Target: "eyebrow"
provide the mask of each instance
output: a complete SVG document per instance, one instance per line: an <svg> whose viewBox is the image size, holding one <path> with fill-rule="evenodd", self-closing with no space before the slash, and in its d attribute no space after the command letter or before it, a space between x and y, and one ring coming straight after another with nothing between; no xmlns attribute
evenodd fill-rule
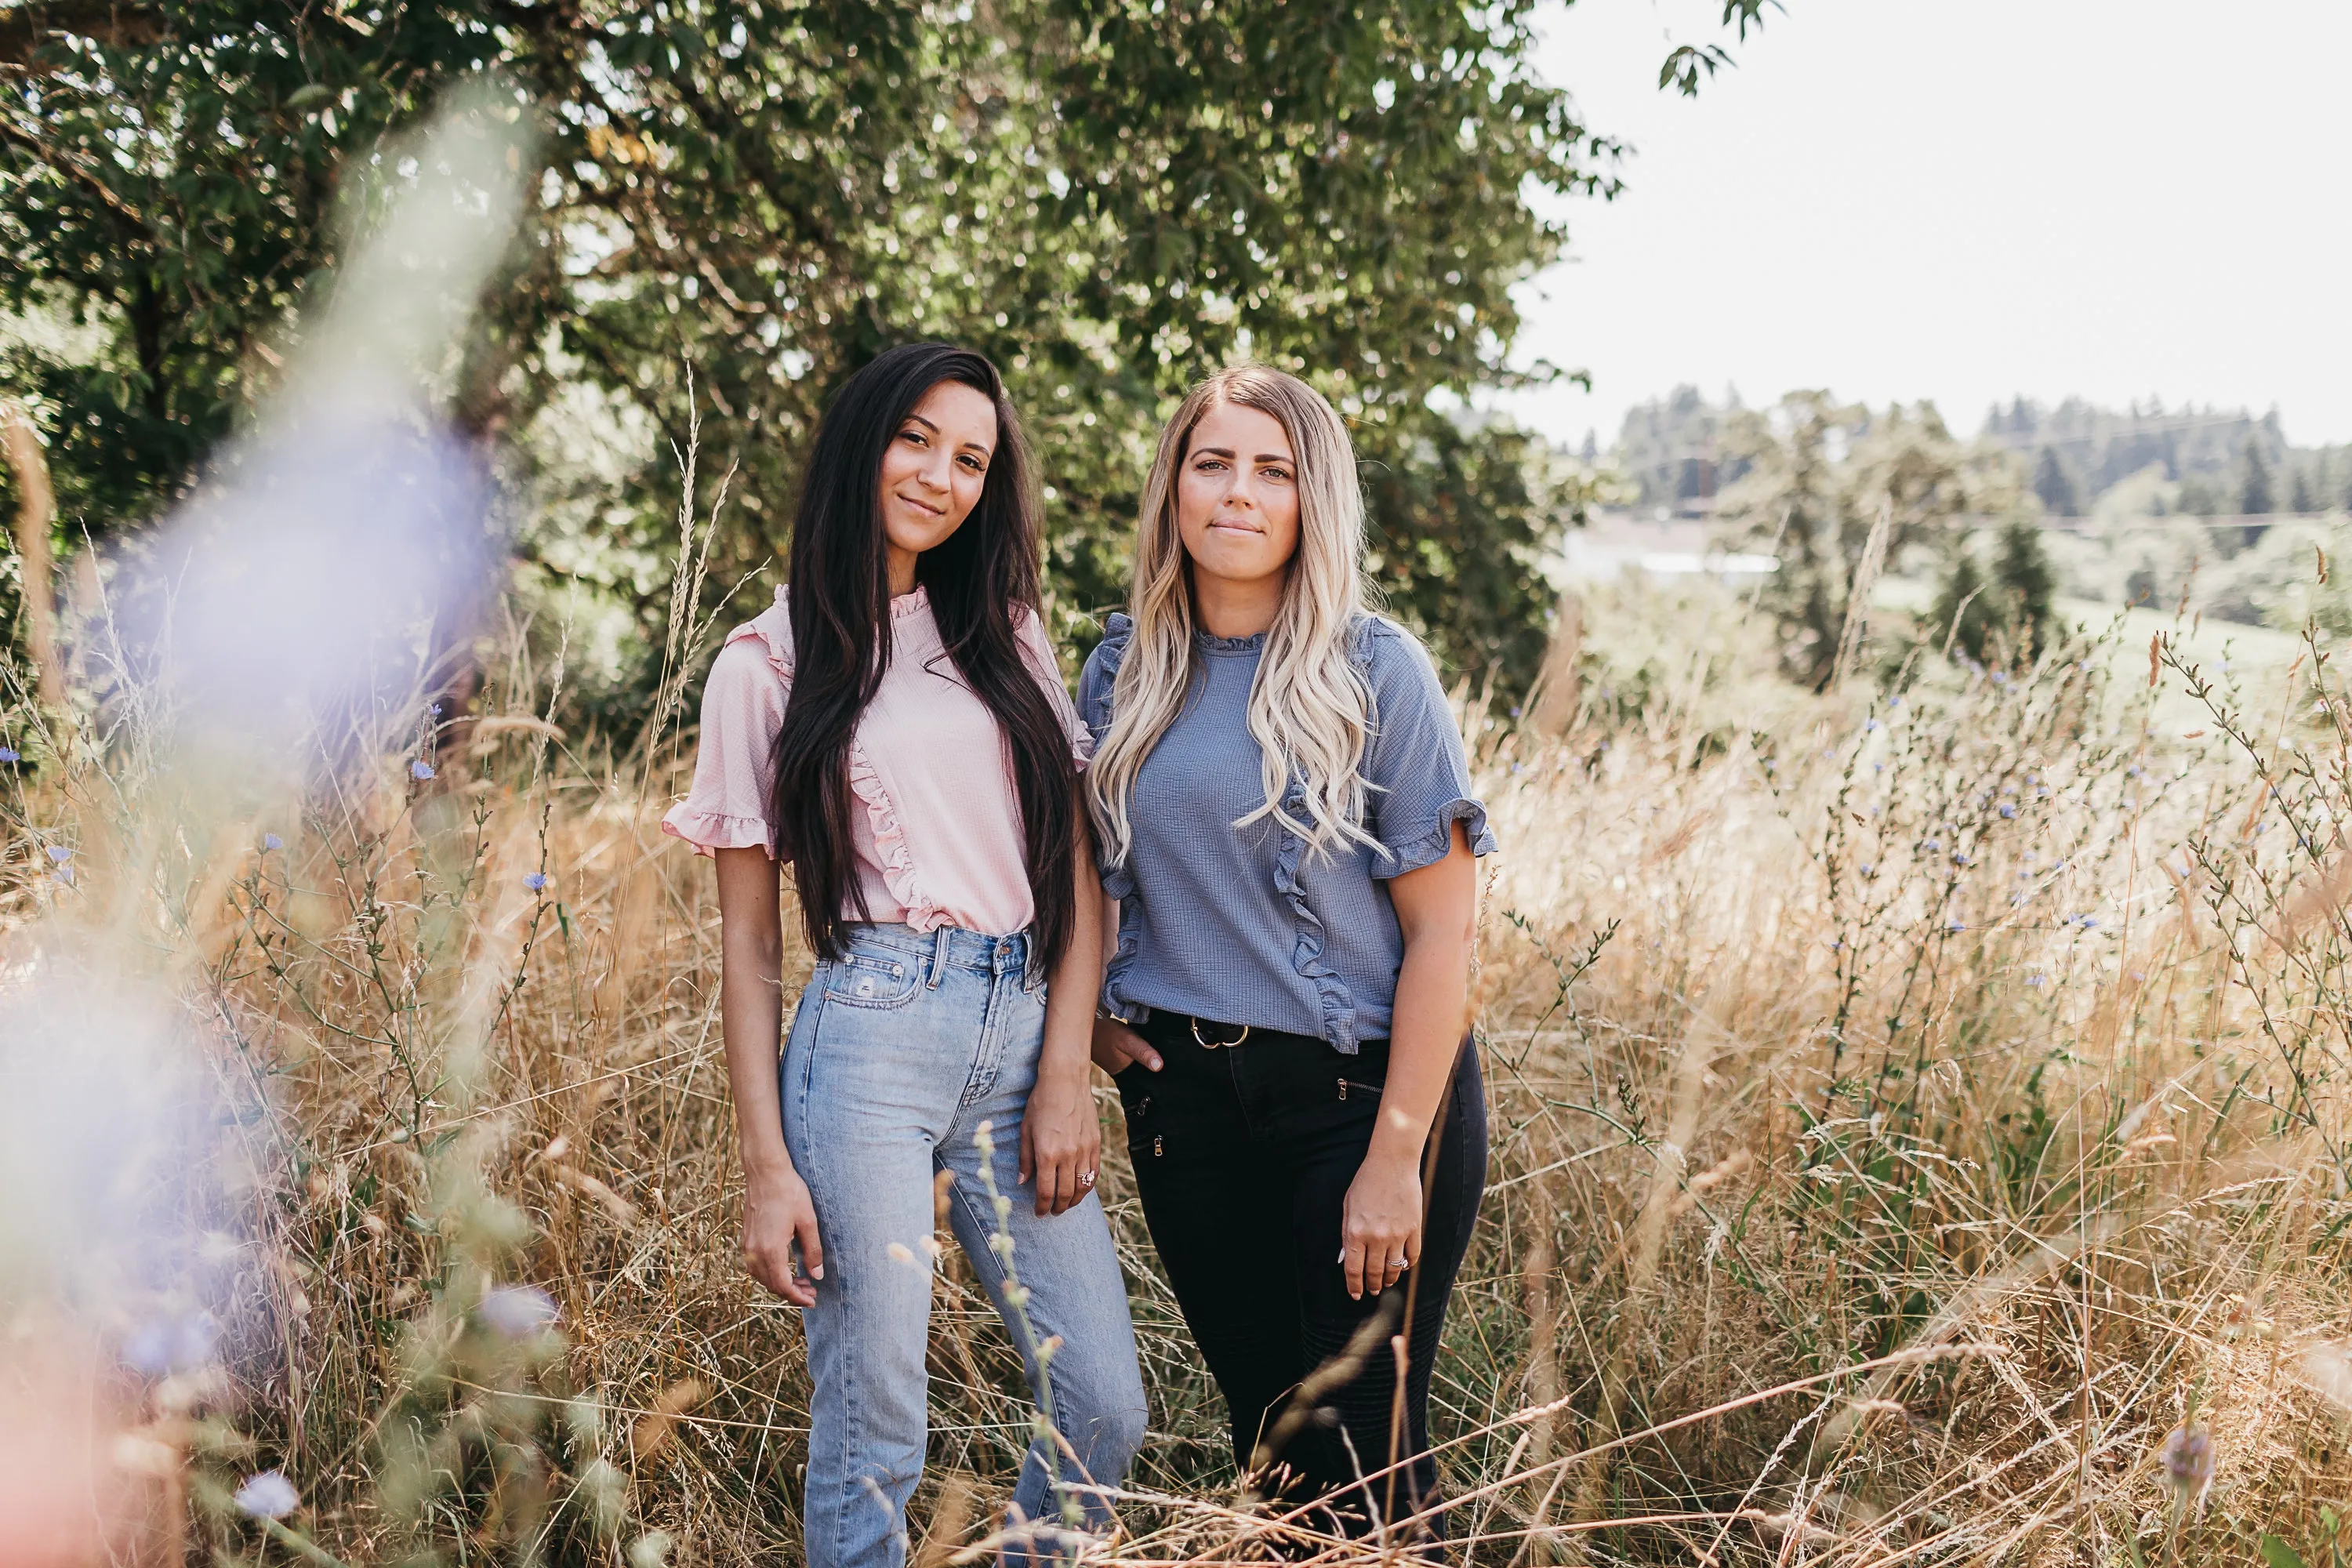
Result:
<svg viewBox="0 0 2352 1568"><path fill-rule="evenodd" d="M959 449L975 452L984 458L992 458L992 448L972 441L965 441ZM940 426L923 416L910 412L906 417L910 421L920 425L934 434L940 433Z"/></svg>
<svg viewBox="0 0 2352 1568"><path fill-rule="evenodd" d="M1194 449L1194 456L1212 456L1234 459L1237 455L1234 449L1223 447L1198 447ZM1259 462L1295 463L1296 459L1288 454L1262 452L1255 455L1254 460Z"/></svg>

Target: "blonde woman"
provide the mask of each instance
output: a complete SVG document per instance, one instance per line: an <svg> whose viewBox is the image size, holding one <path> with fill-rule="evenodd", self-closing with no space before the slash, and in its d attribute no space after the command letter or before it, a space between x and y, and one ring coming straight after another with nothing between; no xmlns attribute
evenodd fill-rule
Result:
<svg viewBox="0 0 2352 1568"><path fill-rule="evenodd" d="M1347 429L1325 399L1293 376L1253 366L1221 373L1192 392L1161 437L1145 496L1129 613L1115 616L1082 676L1079 709L1098 743L1087 780L1117 947L1108 967L1093 1054L1119 1087L1144 1213L1180 1306L1228 1404L1236 1461L1245 1471L1276 1465L1286 1496L1319 1499L1347 1529L1435 1512L1425 1413L1432 1360L1484 1185L1486 1150L1482 1081L1465 1030L1478 857L1493 850L1482 805L1471 794L1463 744L1427 653L1406 631L1362 606L1362 501ZM1381 1312L1390 1325L1357 1373L1285 1420L1299 1384ZM1410 1318L1401 1424L1390 1333Z"/></svg>

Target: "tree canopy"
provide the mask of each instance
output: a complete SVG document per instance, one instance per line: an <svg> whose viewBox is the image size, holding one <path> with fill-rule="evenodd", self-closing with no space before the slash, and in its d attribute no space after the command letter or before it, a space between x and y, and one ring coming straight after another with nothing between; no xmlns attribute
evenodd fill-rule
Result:
<svg viewBox="0 0 2352 1568"><path fill-rule="evenodd" d="M723 583L782 556L797 455L830 386L887 343L929 335L971 342L1003 365L1047 474L1048 573L1066 633L1118 598L1140 479L1158 419L1198 374L1244 354L1298 373L1327 392L1354 425L1368 472L1376 574L1392 605L1459 668L1523 682L1539 655L1548 599L1527 563L1560 521L1529 437L1454 415L1472 388L1502 381L1517 317L1508 289L1558 254L1565 236L1528 205L1531 190L1612 195L1614 149L1525 68L1534 0L1245 6L1204 0L998 0L998 4L779 4L772 0L478 0L292 8L261 0L65 0L1 10L0 307L58 330L16 336L0 369L37 407L68 525L97 533L151 516L184 489L283 357L299 305L336 261L336 236L402 168L379 144L458 83L487 79L537 132L537 207L467 362L447 370L459 424L543 467L549 425L578 394L648 430L656 458L604 475L587 510L543 516L516 542L524 559L596 584L647 623L663 612L679 480L660 437L681 445L698 408L705 474L740 465L711 567Z"/></svg>

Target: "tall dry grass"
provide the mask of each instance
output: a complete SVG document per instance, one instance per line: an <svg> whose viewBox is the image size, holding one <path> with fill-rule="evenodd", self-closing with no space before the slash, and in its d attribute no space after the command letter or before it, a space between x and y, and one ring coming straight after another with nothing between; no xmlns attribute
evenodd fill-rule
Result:
<svg viewBox="0 0 2352 1568"><path fill-rule="evenodd" d="M2160 1562L2289 1551L2326 1563L2340 1547L2351 1375L2342 1095L2351 993L2345 687L2322 643L2269 688L2233 694L2181 653L2084 643L2010 679L1933 667L1895 693L1804 698L1758 683L1733 638L1661 666L1635 702L1596 675L1565 734L1547 736L1465 706L1502 852L1486 872L1478 1000L1493 1110L1493 1177L1432 1396L1455 1531L1474 1562ZM253 1082L255 1200L234 1218L240 1316L222 1374L123 1396L184 1471L208 1550L375 1561L793 1562L808 1399L796 1315L751 1286L736 1258L736 1170L717 1012L718 919L708 869L655 826L678 775L675 748L607 757L546 723L551 693L520 662L491 682L490 718L447 730L429 784L404 769L268 823L215 856L169 931L216 1061ZM1154 1421L1109 1561L1144 1564L1267 1556L1283 1531L1237 1493L1211 1386L1155 1268L1114 1130L1103 1187L1130 1280ZM984 1536L1031 1432L1017 1359L951 1245L936 1294L931 1466L915 1507L916 1557L929 1568ZM126 890L51 881L29 832L100 847L121 795L96 762L18 790L5 917L16 952ZM1636 592L1587 607L1587 646L1705 640ZM300 1484L303 1510L265 1528L224 1502L239 1476L269 1464ZM555 1331L509 1320L529 1285L553 1296Z"/></svg>

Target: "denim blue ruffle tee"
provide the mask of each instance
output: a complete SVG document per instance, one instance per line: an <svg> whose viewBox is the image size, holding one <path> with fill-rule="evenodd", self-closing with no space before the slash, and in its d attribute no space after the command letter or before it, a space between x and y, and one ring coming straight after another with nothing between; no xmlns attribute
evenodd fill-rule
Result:
<svg viewBox="0 0 2352 1568"><path fill-rule="evenodd" d="M1350 650L1371 697L1373 727L1361 767L1369 794L1367 830L1380 847L1343 843L1325 856L1308 855L1302 838L1266 817L1236 828L1233 825L1264 804L1260 747L1246 727L1246 705L1265 638L1226 639L1198 632L1192 689L1179 715L1139 769L1129 809L1133 842L1126 865L1102 867L1104 891L1121 900L1120 927L1102 994L1108 1011L1139 1023L1152 1008L1319 1038L1346 1055L1389 1033L1404 941L1385 881L1443 858L1455 821L1464 822L1475 854L1494 852L1484 805L1471 794L1465 747L1428 654L1407 631L1381 616L1362 616ZM1134 631L1129 616L1116 614L1080 678L1078 711L1098 742L1111 723L1114 680ZM1303 785L1294 780L1287 808L1304 821Z"/></svg>

